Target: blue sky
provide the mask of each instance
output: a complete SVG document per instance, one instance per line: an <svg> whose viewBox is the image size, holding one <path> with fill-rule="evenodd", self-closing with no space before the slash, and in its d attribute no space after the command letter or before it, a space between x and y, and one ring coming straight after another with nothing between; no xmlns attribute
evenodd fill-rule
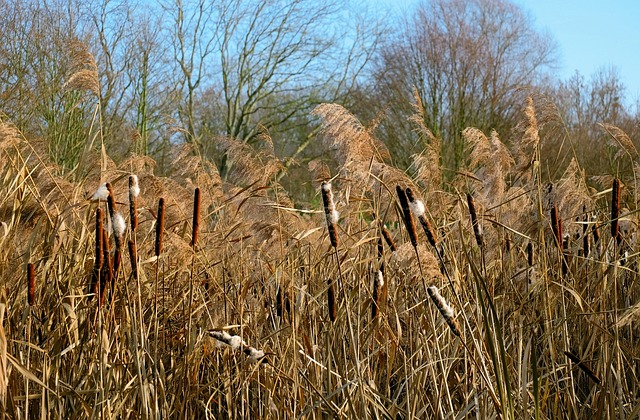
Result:
<svg viewBox="0 0 640 420"><path fill-rule="evenodd" d="M626 104L633 104L640 98L640 0L511 0L530 14L537 28L542 31L548 31L558 44L559 66L557 74L560 79L567 79L573 75L576 70L588 80L593 74L603 67L615 66L626 89ZM420 0L369 0L379 7L390 7L394 12L407 11Z"/></svg>

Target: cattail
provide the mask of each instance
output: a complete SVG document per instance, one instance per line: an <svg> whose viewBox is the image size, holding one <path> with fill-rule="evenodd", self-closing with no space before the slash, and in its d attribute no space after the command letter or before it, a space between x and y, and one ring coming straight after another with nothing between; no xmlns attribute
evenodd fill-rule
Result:
<svg viewBox="0 0 640 420"><path fill-rule="evenodd" d="M337 224L339 218L339 212L335 209L335 205L333 199L333 195L330 182L322 181L321 188L324 208L328 229L331 245L336 249L338 245Z"/></svg>
<svg viewBox="0 0 640 420"><path fill-rule="evenodd" d="M581 361L579 357L569 351L564 351L564 354L584 372L591 379L597 384L601 384L601 380L599 378L587 364Z"/></svg>
<svg viewBox="0 0 640 420"><path fill-rule="evenodd" d="M29 306L35 305L35 269L33 263L27 263L27 273L28 295L28 302Z"/></svg>
<svg viewBox="0 0 640 420"><path fill-rule="evenodd" d="M111 184L108 182L105 184L108 192L107 201L110 219L113 221L116 211L117 211L116 206L113 189Z"/></svg>
<svg viewBox="0 0 640 420"><path fill-rule="evenodd" d="M529 267L532 267L534 264L534 252L533 245L530 241L527 245L526 251L527 253L527 262Z"/></svg>
<svg viewBox="0 0 640 420"><path fill-rule="evenodd" d="M266 362L265 356L266 356L265 352L261 350L259 350L249 346L250 347L246 347L243 351L248 357L251 362L254 363L262 362Z"/></svg>
<svg viewBox="0 0 640 420"><path fill-rule="evenodd" d="M128 244L128 248L131 266L132 272L134 279L138 279L137 253L136 245L134 241L129 239Z"/></svg>
<svg viewBox="0 0 640 420"><path fill-rule="evenodd" d="M129 180L129 203L130 217L131 231L134 232L137 228L138 224L137 207L137 198L140 192L138 177L135 175L130 175Z"/></svg>
<svg viewBox="0 0 640 420"><path fill-rule="evenodd" d="M100 281L100 276L102 268L104 251L103 250L103 230L104 232L103 223L102 210L99 208L96 209L95 248L95 257L94 266L89 292L89 300L91 300L93 296L97 294Z"/></svg>
<svg viewBox="0 0 640 420"><path fill-rule="evenodd" d="M382 292L385 284L382 270L378 270L374 276L372 298L372 320L377 316L381 299Z"/></svg>
<svg viewBox="0 0 640 420"><path fill-rule="evenodd" d="M109 191L107 187L107 183L102 183L94 193L89 199L89 200L94 201L105 201L107 200L109 195Z"/></svg>
<svg viewBox="0 0 640 420"><path fill-rule="evenodd" d="M429 295L439 311L449 326L451 330L456 336L460 337L461 335L459 329L455 320L453 317L454 313L453 309L449 306L444 298L440 294L438 288L434 286L430 286L427 290Z"/></svg>
<svg viewBox="0 0 640 420"><path fill-rule="evenodd" d="M162 246L164 226L164 221L165 203L164 198L160 198L158 208L156 228L155 249L155 256L159 257L162 251Z"/></svg>
<svg viewBox="0 0 640 420"><path fill-rule="evenodd" d="M569 243L570 235L567 234L563 236L562 247L562 275L564 276L568 273L569 263L568 259L569 257L566 252L569 246Z"/></svg>
<svg viewBox="0 0 640 420"><path fill-rule="evenodd" d="M560 250L562 247L562 222L558 215L557 205L556 207L555 203L551 209L551 222L553 234L556 241L556 245Z"/></svg>
<svg viewBox="0 0 640 420"><path fill-rule="evenodd" d="M331 322L335 322L337 315L337 311L336 298L334 286L333 281L329 278L328 283L329 287L327 292L328 302L329 317Z"/></svg>
<svg viewBox="0 0 640 420"><path fill-rule="evenodd" d="M397 249L396 245L391 235L391 234L385 225L381 223L380 226L383 238L385 239L385 241L389 247L392 251L394 253Z"/></svg>
<svg viewBox="0 0 640 420"><path fill-rule="evenodd" d="M102 231L103 253L103 261L100 279L100 306L104 305L104 301L106 296L107 285L111 283L113 278L113 264L110 257L110 249L108 239L107 232L104 228Z"/></svg>
<svg viewBox="0 0 640 420"><path fill-rule="evenodd" d="M483 239L482 225L478 221L475 203L472 195L467 192L467 201L468 205L474 233L477 245L481 248L484 246Z"/></svg>
<svg viewBox="0 0 640 420"><path fill-rule="evenodd" d="M411 189L407 187L406 191L406 195L409 201L410 208L413 214L417 217L430 244L437 252L437 238L434 230L432 226L428 220L425 215L425 209L424 205L422 201L416 199Z"/></svg>
<svg viewBox="0 0 640 420"><path fill-rule="evenodd" d="M597 221L594 221L593 229L592 232L594 241L594 245L596 245L599 243L600 239L600 234L599 227Z"/></svg>
<svg viewBox="0 0 640 420"><path fill-rule="evenodd" d="M383 259L384 255L384 253L383 242L382 237L378 237L377 244L377 254L378 260L379 260Z"/></svg>
<svg viewBox="0 0 640 420"><path fill-rule="evenodd" d="M282 317L283 315L284 302L284 298L281 286L279 286L278 289L276 296L276 313L278 317Z"/></svg>
<svg viewBox="0 0 640 420"><path fill-rule="evenodd" d="M583 206L584 218L584 222L582 231L583 239L583 255L585 258L589 256L590 250L590 241L587 229L588 228L589 216L587 212L586 206Z"/></svg>
<svg viewBox="0 0 640 420"><path fill-rule="evenodd" d="M201 197L200 189L198 186L195 190L194 195L193 219L192 226L192 238L191 245L194 249L199 238L198 237L200 219Z"/></svg>
<svg viewBox="0 0 640 420"><path fill-rule="evenodd" d="M619 227L620 203L620 181L616 177L613 181L612 192L611 217L611 235L616 241L619 244L622 238L621 237Z"/></svg>
<svg viewBox="0 0 640 420"><path fill-rule="evenodd" d="M412 244L414 248L418 246L417 238L417 234L415 224L409 205L406 192L400 186L396 186L396 189L403 213L403 220L408 233Z"/></svg>
<svg viewBox="0 0 640 420"><path fill-rule="evenodd" d="M219 341L235 350L241 349L243 347L247 345L240 336L235 335L231 335L225 331L210 330L209 335Z"/></svg>

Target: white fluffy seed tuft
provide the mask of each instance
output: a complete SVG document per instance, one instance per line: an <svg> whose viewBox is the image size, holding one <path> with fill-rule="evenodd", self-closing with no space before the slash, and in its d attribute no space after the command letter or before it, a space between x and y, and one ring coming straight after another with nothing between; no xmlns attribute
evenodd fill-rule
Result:
<svg viewBox="0 0 640 420"><path fill-rule="evenodd" d="M451 308L446 301L441 295L437 287L433 286L428 287L428 292L436 304L439 310L445 319L447 318L451 318L454 316L454 312L452 308Z"/></svg>
<svg viewBox="0 0 640 420"><path fill-rule="evenodd" d="M426 210L425 209L424 203L420 200L416 200L414 201L409 203L410 208L415 217L420 217L424 215Z"/></svg>
<svg viewBox="0 0 640 420"><path fill-rule="evenodd" d="M381 270L378 270L377 273L377 277L378 287L380 288L384 286L384 278L383 274Z"/></svg>
<svg viewBox="0 0 640 420"><path fill-rule="evenodd" d="M90 198L91 201L106 201L109 195L109 192L105 181L105 183L101 184L98 188Z"/></svg>
<svg viewBox="0 0 640 420"><path fill-rule="evenodd" d="M123 236L126 229L126 223L124 219L124 218L120 212L116 212L114 216L112 221L113 227L115 233L118 237L122 237Z"/></svg>
<svg viewBox="0 0 640 420"><path fill-rule="evenodd" d="M247 347L244 349L244 353L248 356L250 361L254 363L260 362L265 356L265 355L264 351L256 349L252 347Z"/></svg>
<svg viewBox="0 0 640 420"><path fill-rule="evenodd" d="M333 224L339 223L338 222L340 217L340 213L336 210L335 209L331 211L329 215L329 222Z"/></svg>
<svg viewBox="0 0 640 420"><path fill-rule="evenodd" d="M130 193L132 197L138 197L140 190L139 183L137 175L131 175L131 182Z"/></svg>

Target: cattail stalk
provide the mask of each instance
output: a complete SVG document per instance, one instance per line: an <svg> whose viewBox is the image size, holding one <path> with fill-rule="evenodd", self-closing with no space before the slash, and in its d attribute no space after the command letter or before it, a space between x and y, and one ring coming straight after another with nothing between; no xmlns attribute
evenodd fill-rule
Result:
<svg viewBox="0 0 640 420"><path fill-rule="evenodd" d="M329 286L327 291L328 305L329 318L331 322L335 322L337 315L337 311L336 296L333 282L330 278L328 281L328 286Z"/></svg>
<svg viewBox="0 0 640 420"><path fill-rule="evenodd" d="M586 259L589 255L590 251L590 239L588 233L588 228L589 216L587 212L586 206L583 206L584 218L584 222L582 231L583 239L583 255Z"/></svg>
<svg viewBox="0 0 640 420"><path fill-rule="evenodd" d="M405 190L407 197L409 201L409 206L411 211L418 219L424 231L428 241L433 248L438 252L437 243L437 237L433 228L430 222L425 216L425 208L423 202L420 200L416 199L410 187Z"/></svg>
<svg viewBox="0 0 640 420"><path fill-rule="evenodd" d="M584 372L592 380L598 384L602 384L600 379L587 364L580 360L578 356L569 351L564 351L564 354Z"/></svg>
<svg viewBox="0 0 640 420"><path fill-rule="evenodd" d="M164 198L160 198L158 208L156 228L155 247L155 256L158 257L161 255L162 251L163 239L164 223L165 203Z"/></svg>
<svg viewBox="0 0 640 420"><path fill-rule="evenodd" d="M201 199L201 194L200 189L198 186L195 190L194 195L193 219L192 226L192 237L191 245L194 249L198 240L199 227L200 221Z"/></svg>
<svg viewBox="0 0 640 420"><path fill-rule="evenodd" d="M472 194L467 193L467 201L468 205L474 233L477 245L482 249L484 245L483 238L482 225L479 223L475 203Z"/></svg>
<svg viewBox="0 0 640 420"><path fill-rule="evenodd" d="M558 214L557 206L553 205L551 212L551 220L552 230L558 249L562 250L562 222Z"/></svg>
<svg viewBox="0 0 640 420"><path fill-rule="evenodd" d="M138 280L138 276L137 255L137 248L135 243L133 240L129 240L128 243L128 248L131 266L133 276L135 280Z"/></svg>
<svg viewBox="0 0 640 420"><path fill-rule="evenodd" d="M453 309L449 306L444 298L440 294L438 289L434 286L430 286L428 289L428 293L432 300L443 317L453 333L455 335L459 337L461 336L457 323L454 318L454 314Z"/></svg>
<svg viewBox="0 0 640 420"><path fill-rule="evenodd" d="M382 294L383 296L383 290L385 282L383 273L382 269L377 271L374 277L373 285L372 300L372 319L375 319L378 313L380 305L381 299Z"/></svg>
<svg viewBox="0 0 640 420"><path fill-rule="evenodd" d="M103 306L106 297L107 285L111 283L113 278L113 263L110 257L110 250L107 231L103 227L102 231L103 253L103 261L100 279L100 306Z"/></svg>
<svg viewBox="0 0 640 420"><path fill-rule="evenodd" d="M97 207L96 212L95 243L95 255L94 266L89 291L89 301L97 294L100 281L100 275L102 270L104 253L103 248L103 218L101 209Z"/></svg>
<svg viewBox="0 0 640 420"><path fill-rule="evenodd" d="M620 203L620 181L616 177L613 181L612 192L611 217L611 235L616 241L619 245L621 238L619 227Z"/></svg>
<svg viewBox="0 0 640 420"><path fill-rule="evenodd" d="M108 191L107 201L110 219L113 220L117 211L112 185L108 182L107 181L106 186L106 187Z"/></svg>
<svg viewBox="0 0 640 420"><path fill-rule="evenodd" d="M33 263L27 263L27 274L28 296L28 302L29 306L35 306L35 268Z"/></svg>
<svg viewBox="0 0 640 420"><path fill-rule="evenodd" d="M400 186L396 186L396 191L399 199L403 214L403 220L408 233L412 244L415 249L418 245L416 228L409 204L406 192Z"/></svg>
<svg viewBox="0 0 640 420"><path fill-rule="evenodd" d="M327 224L331 245L335 248L337 248L339 243L337 232L337 223L339 219L339 212L335 208L331 186L330 182L322 181L321 188L324 208Z"/></svg>

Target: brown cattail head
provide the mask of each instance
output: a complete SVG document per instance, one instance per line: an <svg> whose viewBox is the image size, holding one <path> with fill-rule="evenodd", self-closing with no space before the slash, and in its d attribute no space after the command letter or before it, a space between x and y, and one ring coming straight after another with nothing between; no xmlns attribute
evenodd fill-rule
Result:
<svg viewBox="0 0 640 420"><path fill-rule="evenodd" d="M28 302L29 306L35 305L35 269L33 263L27 263L27 273L28 295Z"/></svg>
<svg viewBox="0 0 640 420"><path fill-rule="evenodd" d="M156 226L155 251L155 256L159 257L162 252L163 239L164 223L165 203L164 198L160 198L159 201Z"/></svg>
<svg viewBox="0 0 640 420"><path fill-rule="evenodd" d="M557 205L556 207L555 203L551 209L551 222L553 234L557 245L558 249L562 249L562 226L561 221L558 214Z"/></svg>
<svg viewBox="0 0 640 420"><path fill-rule="evenodd" d="M372 296L372 319L375 319L378 313L383 292L385 282L384 281L384 277L382 269L376 272L374 276Z"/></svg>
<svg viewBox="0 0 640 420"><path fill-rule="evenodd" d="M138 279L137 253L136 243L132 240L128 240L128 248L131 266L132 272L134 279Z"/></svg>
<svg viewBox="0 0 640 420"><path fill-rule="evenodd" d="M111 284L113 277L113 264L110 257L110 249L108 239L108 235L106 229L102 229L103 253L103 261L100 278L100 297L99 301L101 306L103 306L106 297L107 285Z"/></svg>
<svg viewBox="0 0 640 420"><path fill-rule="evenodd" d="M329 278L328 283L329 286L327 291L328 305L329 318L331 322L335 322L337 315L337 310L336 297L334 285L333 281Z"/></svg>
<svg viewBox="0 0 640 420"><path fill-rule="evenodd" d="M583 255L585 258L589 256L590 250L590 237L588 233L588 228L589 216L587 212L586 206L583 206L584 219L583 230L582 228L583 246Z"/></svg>
<svg viewBox="0 0 640 420"><path fill-rule="evenodd" d="M137 207L137 198L140 192L138 177L135 175L131 175L129 178L129 201L130 219L131 231L134 232L137 228L138 224Z"/></svg>
<svg viewBox="0 0 640 420"><path fill-rule="evenodd" d="M282 288L283 287L279 286L278 289L276 296L276 313L278 317L282 317L284 312L284 298Z"/></svg>
<svg viewBox="0 0 640 420"><path fill-rule="evenodd" d="M424 204L421 200L416 199L411 188L406 188L405 192L408 200L409 200L409 206L412 214L417 217L429 242L432 247L437 250L437 238L434 230L430 222L426 217L426 212Z"/></svg>
<svg viewBox="0 0 640 420"><path fill-rule="evenodd" d="M91 282L89 288L89 301L97 294L100 281L100 276L102 271L104 251L104 245L103 241L104 237L103 232L104 232L102 210L98 208L96 209L95 246L95 253L94 268L92 274Z"/></svg>
<svg viewBox="0 0 640 420"><path fill-rule="evenodd" d="M429 295L439 311L449 326L451 330L455 335L459 337L461 336L457 323L454 318L454 314L453 309L449 306L444 298L440 294L438 289L434 286L427 287L427 290Z"/></svg>
<svg viewBox="0 0 640 420"><path fill-rule="evenodd" d="M479 222L476 209L475 203L472 195L467 192L467 201L468 205L474 233L477 245L481 248L484 246L483 237L482 226Z"/></svg>
<svg viewBox="0 0 640 420"><path fill-rule="evenodd" d="M194 204L193 211L192 234L192 238L191 245L194 249L198 240L199 226L200 220L201 198L200 188L198 186L194 192Z"/></svg>
<svg viewBox="0 0 640 420"><path fill-rule="evenodd" d="M377 244L377 254L378 260L382 260L384 256L384 250L382 237L378 237Z"/></svg>
<svg viewBox="0 0 640 420"><path fill-rule="evenodd" d="M114 220L113 219L117 210L112 185L108 182L105 184L108 191L107 201L110 219Z"/></svg>
<svg viewBox="0 0 640 420"><path fill-rule="evenodd" d="M394 252L397 250L397 247L391 235L391 234L385 225L381 223L380 226L382 234L382 235L390 249Z"/></svg>
<svg viewBox="0 0 640 420"><path fill-rule="evenodd" d="M407 196L406 191L399 186L396 186L397 193L403 213L403 220L413 246L417 247L418 243L417 238L417 234L414 220L412 216Z"/></svg>
<svg viewBox="0 0 640 420"><path fill-rule="evenodd" d="M333 199L333 195L330 182L322 181L321 188L324 208L331 245L336 249L339 243L337 232L337 223L339 219L339 212L335 209L335 205Z"/></svg>
<svg viewBox="0 0 640 420"><path fill-rule="evenodd" d="M582 361L578 356L573 353L569 351L564 351L564 354L584 372L591 379L597 384L601 384L601 380L599 378L587 364Z"/></svg>
<svg viewBox="0 0 640 420"><path fill-rule="evenodd" d="M527 250L527 262L529 267L532 267L534 264L534 252L533 245L530 241L527 245L526 252Z"/></svg>
<svg viewBox="0 0 640 420"><path fill-rule="evenodd" d="M621 237L619 227L620 205L620 181L616 177L613 181L612 192L611 217L611 236L615 239L617 243L620 243Z"/></svg>

